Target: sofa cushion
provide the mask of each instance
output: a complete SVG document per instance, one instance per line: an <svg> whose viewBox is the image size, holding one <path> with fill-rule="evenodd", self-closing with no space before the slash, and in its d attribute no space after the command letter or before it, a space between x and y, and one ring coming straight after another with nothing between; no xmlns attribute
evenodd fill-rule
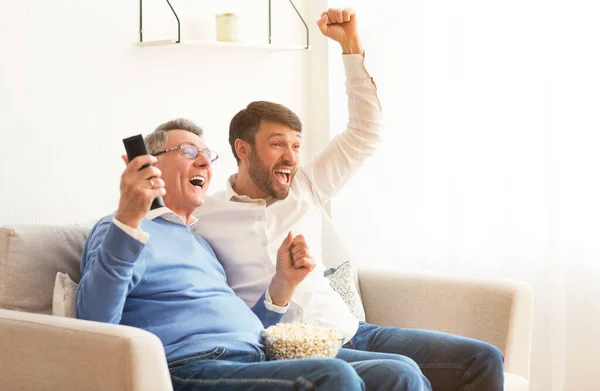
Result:
<svg viewBox="0 0 600 391"><path fill-rule="evenodd" d="M74 281L79 282L80 278L80 262L83 246L91 226L68 225L57 226L41 225L18 225L9 227L0 227L0 308L37 313L52 314L53 289L57 272L67 273Z"/></svg>
<svg viewBox="0 0 600 391"><path fill-rule="evenodd" d="M354 271L352 264L348 261L335 268L327 269L323 274L329 279L332 289L340 295L349 308L352 314L360 321L365 321L365 314L361 299L353 281Z"/></svg>
<svg viewBox="0 0 600 391"><path fill-rule="evenodd" d="M72 318L76 318L76 299L78 284L71 280L68 274L58 272L56 277L53 294L52 315Z"/></svg>

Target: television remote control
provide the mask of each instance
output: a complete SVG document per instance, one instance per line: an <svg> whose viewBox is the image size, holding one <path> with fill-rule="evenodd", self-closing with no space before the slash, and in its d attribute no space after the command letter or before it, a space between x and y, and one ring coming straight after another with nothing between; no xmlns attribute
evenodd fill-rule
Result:
<svg viewBox="0 0 600 391"><path fill-rule="evenodd" d="M139 134L122 140L125 147L129 161L131 162L135 157L148 154L144 141L141 135ZM151 207L151 210L161 207L165 207L162 197L158 197L153 200ZM145 168L149 165L147 164L140 168L140 170Z"/></svg>

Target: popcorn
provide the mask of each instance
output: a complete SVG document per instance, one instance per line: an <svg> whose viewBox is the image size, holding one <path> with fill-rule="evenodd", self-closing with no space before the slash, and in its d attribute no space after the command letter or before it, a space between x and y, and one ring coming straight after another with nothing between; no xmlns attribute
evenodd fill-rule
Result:
<svg viewBox="0 0 600 391"><path fill-rule="evenodd" d="M279 323L264 330L262 334L266 345L267 353L272 360L292 359L305 358L332 358L336 356L343 343L343 336L341 332L330 329L299 323Z"/></svg>

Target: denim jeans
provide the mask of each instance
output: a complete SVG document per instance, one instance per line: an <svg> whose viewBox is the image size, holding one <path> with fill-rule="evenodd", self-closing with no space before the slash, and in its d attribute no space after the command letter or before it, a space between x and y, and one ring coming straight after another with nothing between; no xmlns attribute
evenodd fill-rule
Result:
<svg viewBox="0 0 600 391"><path fill-rule="evenodd" d="M341 359L308 359L269 361L263 352L229 351L223 348L217 348L211 351L180 359L169 361L169 368L173 385L175 391L194 391L207 390L230 391L310 390L353 391L357 390L400 391L430 391L429 384L416 365L410 360L399 356L346 350L342 349L339 355L344 355L348 362ZM360 359L370 356L367 362ZM390 360L387 356L397 356Z"/></svg>
<svg viewBox="0 0 600 391"><path fill-rule="evenodd" d="M391 327L381 327L364 322L360 322L359 329L353 338L345 344L343 348L361 351L389 353L403 356L412 359L419 367L431 384L433 391L502 391L504 382L503 365L503 356L497 348L490 344L472 339L439 332Z"/></svg>

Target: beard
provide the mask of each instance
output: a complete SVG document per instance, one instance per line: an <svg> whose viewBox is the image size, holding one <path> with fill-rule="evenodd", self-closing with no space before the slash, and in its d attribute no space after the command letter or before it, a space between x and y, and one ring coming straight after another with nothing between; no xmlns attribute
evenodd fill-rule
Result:
<svg viewBox="0 0 600 391"><path fill-rule="evenodd" d="M260 159L253 149L249 158L249 169L248 173L251 180L258 189L277 200L285 199L288 195L289 191L289 184L287 187L280 189L276 189L273 180L272 170L269 169ZM290 174L290 185L295 175L295 171ZM292 165L286 165L286 169Z"/></svg>

